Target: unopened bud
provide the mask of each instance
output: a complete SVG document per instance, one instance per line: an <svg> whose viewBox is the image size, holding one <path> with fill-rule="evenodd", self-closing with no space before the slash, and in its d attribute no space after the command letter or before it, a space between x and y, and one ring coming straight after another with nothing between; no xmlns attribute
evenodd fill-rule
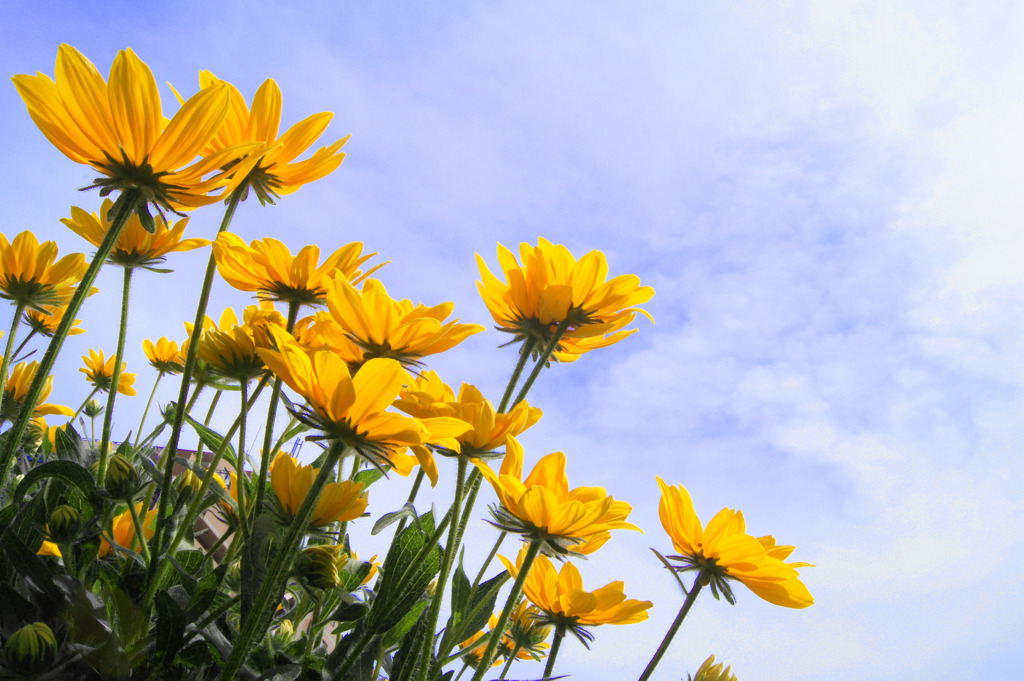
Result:
<svg viewBox="0 0 1024 681"><path fill-rule="evenodd" d="M179 493L189 498L196 494L201 487L202 481L192 470L185 470L178 478L176 484Z"/></svg>
<svg viewBox="0 0 1024 681"><path fill-rule="evenodd" d="M101 402L95 399L88 400L83 409L83 413L90 418L94 418L104 412L104 408Z"/></svg>
<svg viewBox="0 0 1024 681"><path fill-rule="evenodd" d="M290 644L294 641L294 628L290 620L282 620L279 624L273 636L274 640L278 647L283 648Z"/></svg>
<svg viewBox="0 0 1024 681"><path fill-rule="evenodd" d="M131 462L122 455L115 455L110 459L104 485L109 494L115 499L130 500L138 486L139 476Z"/></svg>
<svg viewBox="0 0 1024 681"><path fill-rule="evenodd" d="M73 507L68 505L60 505L54 510L49 519L47 527L51 540L57 543L65 543L70 541L76 537L81 526L81 517L79 511Z"/></svg>
<svg viewBox="0 0 1024 681"><path fill-rule="evenodd" d="M40 622L35 622L15 631L8 639L5 645L4 650L8 666L16 672L24 675L35 674L46 670L51 667L55 659L57 651L57 643L53 632L47 624Z"/></svg>
<svg viewBox="0 0 1024 681"><path fill-rule="evenodd" d="M304 549L298 564L301 578L309 585L320 589L329 590L336 588L341 583L338 572L339 562L339 555L335 548L330 546L316 546Z"/></svg>

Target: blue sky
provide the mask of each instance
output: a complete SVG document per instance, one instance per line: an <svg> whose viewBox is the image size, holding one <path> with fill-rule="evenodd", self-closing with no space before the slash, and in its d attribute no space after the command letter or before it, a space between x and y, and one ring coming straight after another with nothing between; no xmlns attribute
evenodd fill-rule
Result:
<svg viewBox="0 0 1024 681"><path fill-rule="evenodd" d="M628 595L656 602L648 623L598 629L591 654L568 641L558 667L580 679L638 676L681 601L646 547L670 548L658 522L655 475L688 486L703 520L724 506L744 509L750 531L794 544L817 605L801 612L774 608L740 588L736 608L702 597L655 678L678 679L714 652L743 679L1016 679L1024 668L1019 563L1024 560L1021 481L1024 269L1020 268L1022 152L1022 11L1011 3L763 3L476 3L294 3L286 10L269 3L13 3L2 9L0 65L4 74L52 72L58 43L74 44L105 73L117 50L132 46L159 80L189 91L203 67L236 84L248 98L264 78L275 77L283 92L286 124L322 109L336 113L325 142L353 133L339 171L268 208L245 204L232 227L246 239L275 236L295 249L312 242L328 251L356 239L392 263L380 275L392 294L431 303L453 300L462 319L488 325L489 316L475 293L474 252L495 263L495 245L549 238L580 254L601 248L613 273L633 272L658 291L636 336L546 373L530 398L546 415L524 440L530 460L557 449L567 452L571 484L598 484L630 503L645 534L623 533L580 569L589 588L624 578ZM0 90L4 154L0 194L7 237L29 228L70 252L86 245L58 223L73 203L94 211L99 197L78 191L94 174L62 157L36 130L12 86ZM138 277L128 359L143 396L152 384L140 349L143 338L182 337L207 254L198 251L168 260L177 275ZM105 273L82 315L85 328L58 367L55 394L74 407L87 393L77 358L92 346L114 350L117 272ZM515 357L490 331L431 363L451 383L474 382L497 397ZM208 208L192 217L192 235L211 236L220 212ZM246 296L220 285L212 309L247 304ZM132 428L145 398L121 399ZM375 491L370 512L391 510L392 499ZM484 554L493 539L481 522L475 553ZM433 497L440 507L450 496L442 484Z"/></svg>

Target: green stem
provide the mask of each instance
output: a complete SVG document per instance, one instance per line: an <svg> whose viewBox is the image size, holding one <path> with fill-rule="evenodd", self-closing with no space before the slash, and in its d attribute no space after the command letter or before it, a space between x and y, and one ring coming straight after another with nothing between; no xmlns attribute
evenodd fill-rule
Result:
<svg viewBox="0 0 1024 681"><path fill-rule="evenodd" d="M70 420L70 422L73 422L86 406L99 390L99 387L94 387L93 389L78 408L73 415Z"/></svg>
<svg viewBox="0 0 1024 681"><path fill-rule="evenodd" d="M231 655L225 664L221 679L226 681L235 679L238 671L249 653L255 641L260 640L271 622L275 605L280 596L289 569L295 557L300 540L308 530L309 522L321 495L345 449L344 443L335 441L332 445L324 465L319 472L279 546L276 557L267 572L250 614L234 642Z"/></svg>
<svg viewBox="0 0 1024 681"><path fill-rule="evenodd" d="M102 485L105 478L109 457L109 447L114 407L119 385L126 339L131 283L133 268L124 267L119 333L117 346L103 424L97 483Z"/></svg>
<svg viewBox="0 0 1024 681"><path fill-rule="evenodd" d="M308 660L313 648L314 632L320 616L322 603L318 600L314 607L307 631L307 639L302 658L304 661Z"/></svg>
<svg viewBox="0 0 1024 681"><path fill-rule="evenodd" d="M455 677L454 681L459 681L469 667L468 660L464 659L462 668L459 673Z"/></svg>
<svg viewBox="0 0 1024 681"><path fill-rule="evenodd" d="M256 496L253 506L254 514L259 515L264 500L266 484L269 473L269 465L276 453L273 449L273 428L276 417L276 411L282 386L282 379L276 376L272 390L265 429L264 444L261 453L261 460L259 473L256 483ZM293 331L301 305L295 300L289 302L286 330L290 335Z"/></svg>
<svg viewBox="0 0 1024 681"><path fill-rule="evenodd" d="M211 251L197 307L195 320L185 361L172 431L165 449L169 454L166 458L163 474L163 487L167 488L171 483L173 477L174 461L184 423L185 411L182 407L187 401L191 376L195 366L199 338L202 332L216 268L216 259ZM167 494L160 496L157 520L158 531L155 536L155 554L162 555L164 539L168 531L169 524L164 522L170 510ZM237 207L246 189L244 183L230 195L225 212L218 230L218 234L227 230ZM150 581L153 577L154 563L150 567ZM65 320L69 316L65 312Z"/></svg>
<svg viewBox="0 0 1024 681"><path fill-rule="evenodd" d="M25 347L31 339L35 336L37 332L35 328L31 328L29 333L22 341L12 355L14 359L11 361L17 361L17 358L21 356L21 354Z"/></svg>
<svg viewBox="0 0 1024 681"><path fill-rule="evenodd" d="M236 458L235 467L237 479L237 487L236 494L238 507L239 529L243 543L249 540L249 531L246 502L246 495L247 479L244 472L245 452L245 435L248 410L246 408L248 401L248 382L243 380L240 384L241 404L241 412L242 420L238 430L239 436L239 445Z"/></svg>
<svg viewBox="0 0 1024 681"><path fill-rule="evenodd" d="M158 386L165 373L164 371L160 371L149 396L139 425L136 433L136 437L133 446L133 450L137 449L140 441L142 431Z"/></svg>
<svg viewBox="0 0 1024 681"><path fill-rule="evenodd" d="M533 541L529 546L518 575L497 623L492 629L492 636L477 668L472 681L482 681L483 677L488 669L494 657L498 644L507 625L512 611L521 593L530 569L541 548L541 542Z"/></svg>
<svg viewBox="0 0 1024 681"><path fill-rule="evenodd" d="M553 671L556 658L559 651L562 640L565 635L565 624L557 624L551 647L542 679L549 679Z"/></svg>
<svg viewBox="0 0 1024 681"><path fill-rule="evenodd" d="M542 370L546 365L561 339L569 327L569 319L567 318L560 323L551 339L538 359L534 367L519 393L515 399L513 405L517 404L523 400Z"/></svg>
<svg viewBox="0 0 1024 681"><path fill-rule="evenodd" d="M518 653L521 648L520 644L516 643L507 660L498 678L498 681L504 681Z"/></svg>
<svg viewBox="0 0 1024 681"><path fill-rule="evenodd" d="M220 398L224 391L219 388L214 394L203 422L204 426L209 426ZM191 410L202 389L201 385L193 394L189 404L186 408L186 414L191 412ZM204 444L201 440L197 445L196 452L196 461L201 461Z"/></svg>
<svg viewBox="0 0 1024 681"><path fill-rule="evenodd" d="M536 345L536 339L531 336L521 346L519 358L504 392L501 402L497 411L504 414L508 406L508 401L515 387L519 380L526 363Z"/></svg>
<svg viewBox="0 0 1024 681"><path fill-rule="evenodd" d="M134 541L137 540L140 546L140 551L147 564L151 561L151 557L145 535L144 529L136 506L130 498L128 504L132 519L135 531L135 535L133 541L133 546L128 549L134 549Z"/></svg>
<svg viewBox="0 0 1024 681"><path fill-rule="evenodd" d="M344 663L335 674L332 678L332 681L340 681L345 678L347 673L358 659L363 650L372 638L374 634L373 630L367 629L349 653ZM227 677L222 677L222 679L227 679Z"/></svg>
<svg viewBox="0 0 1024 681"><path fill-rule="evenodd" d="M671 642L696 599L703 585L704 571L700 571L697 576L680 610L665 636L662 642L640 677L637 681L646 681L652 674L667 650Z"/></svg>
<svg viewBox="0 0 1024 681"><path fill-rule="evenodd" d="M201 623L197 625L197 629L202 630L214 622L218 618L241 600L241 595L236 595L227 599L218 606L214 606Z"/></svg>
<svg viewBox="0 0 1024 681"><path fill-rule="evenodd" d="M421 466L418 470L417 474L407 500L407 504L412 504L417 495L425 475L424 471ZM397 525L396 530L392 539L392 544L406 526L407 517L402 517Z"/></svg>
<svg viewBox="0 0 1024 681"><path fill-rule="evenodd" d="M472 585L471 589L475 589L480 583L487 568L492 561L504 540L509 533L505 531L501 531L500 535L492 548L479 572L478 573Z"/></svg>
<svg viewBox="0 0 1024 681"><path fill-rule="evenodd" d="M91 291L94 280L116 243L129 217L136 209L144 204L140 190L132 188L124 191L115 204L118 209L110 227L66 309L62 318L42 358L32 383L24 399L22 408L13 426L8 432L8 445L0 456L0 480L7 479L10 466L19 447L29 422L57 356L85 299Z"/></svg>
<svg viewBox="0 0 1024 681"><path fill-rule="evenodd" d="M464 494L467 465L467 458L460 456L458 460L458 464L455 497L452 507L452 521L449 529L448 542L442 557L439 574L437 580L437 589L432 599L428 616L427 636L425 640L420 666L421 673L419 677L421 681L426 681L432 669L431 658L434 648L434 638L433 633L437 624L449 572L458 549L458 523L460 507L462 503Z"/></svg>
<svg viewBox="0 0 1024 681"><path fill-rule="evenodd" d="M0 394L5 390L9 367L11 361L13 345L19 325L21 315L27 305L23 302L17 302L13 321L8 334L8 340L5 347L5 351L2 363L0 367Z"/></svg>

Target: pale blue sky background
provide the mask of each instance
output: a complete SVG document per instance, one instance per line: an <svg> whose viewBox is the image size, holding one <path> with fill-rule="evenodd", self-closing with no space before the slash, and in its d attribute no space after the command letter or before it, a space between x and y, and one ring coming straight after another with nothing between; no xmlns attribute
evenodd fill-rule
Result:
<svg viewBox="0 0 1024 681"><path fill-rule="evenodd" d="M434 303L452 299L461 318L488 325L489 317L475 293L475 251L494 263L495 241L511 246L543 236L576 252L603 249L614 273L634 272L658 291L648 308L657 321L621 344L546 373L531 397L546 415L524 440L530 463L551 450L567 452L571 484L599 484L633 505L644 534L622 533L581 569L588 588L624 578L628 596L656 601L646 624L598 629L591 654L567 640L558 669L583 680L637 677L682 600L646 548L671 549L657 519L656 474L689 488L704 521L725 505L744 509L750 531L794 544L817 605L803 612L774 608L739 587L736 608L702 597L655 678L685 678L711 652L728 661L741 679L1017 679L1024 672L1021 489L1024 272L1021 221L1024 14L1015 2L836 2L813 3L292 3L289 9L262 2L6 3L0 15L0 73L50 73L60 41L79 47L105 74L117 50L131 46L158 77L190 92L202 67L236 84L248 98L268 76L282 86L286 125L321 109L336 113L324 143L352 132L346 161L336 173L264 210L250 200L233 225L244 238L277 237L296 249L314 241L327 251L357 239L392 263L380 275L393 295ZM30 229L71 252L86 245L57 222L73 203L94 211L98 195L77 192L94 174L59 155L35 128L11 85L1 89L3 234ZM206 252L169 259L177 275L139 275L131 323L129 368L141 374L122 429L133 428L153 376L144 367L142 339L183 336ZM110 271L81 315L88 333L75 339L57 374L55 394L74 407L87 392L77 357L93 346L113 352L118 272ZM515 356L498 333L488 331L431 364L451 383L476 382L497 399ZM210 236L220 218L216 207L194 213L192 235ZM219 284L212 311L246 303L246 296ZM469 553L485 554L494 536L481 522ZM377 516L399 503L375 488L370 509ZM433 499L447 504L449 488L439 487Z"/></svg>

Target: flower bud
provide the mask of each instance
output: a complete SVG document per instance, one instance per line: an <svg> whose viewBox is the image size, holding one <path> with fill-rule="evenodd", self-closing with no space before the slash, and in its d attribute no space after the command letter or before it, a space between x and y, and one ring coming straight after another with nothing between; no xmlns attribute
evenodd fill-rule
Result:
<svg viewBox="0 0 1024 681"><path fill-rule="evenodd" d="M300 577L310 586L326 590L335 589L340 583L340 579L338 574L339 560L338 552L332 546L316 546L304 549L298 562Z"/></svg>
<svg viewBox="0 0 1024 681"><path fill-rule="evenodd" d="M168 425L173 425L176 414L176 402L173 401L168 403L161 408L161 415L164 423Z"/></svg>
<svg viewBox="0 0 1024 681"><path fill-rule="evenodd" d="M190 498L197 493L201 487L202 482L200 477L196 475L193 471L187 469L177 478L176 485L179 493L187 498Z"/></svg>
<svg viewBox="0 0 1024 681"><path fill-rule="evenodd" d="M76 537L81 526L81 517L79 511L73 507L68 505L60 505L54 510L49 519L47 526L47 530L51 540L57 543L65 543L70 541Z"/></svg>
<svg viewBox="0 0 1024 681"><path fill-rule="evenodd" d="M57 653L57 643L53 632L47 624L40 622L35 622L19 629L10 636L5 645L4 650L8 666L17 672L25 675L34 674L47 670L52 665Z"/></svg>
<svg viewBox="0 0 1024 681"><path fill-rule="evenodd" d="M289 620L282 620L279 624L273 635L273 639L276 645L280 648L284 648L294 641L294 628L292 622Z"/></svg>
<svg viewBox="0 0 1024 681"><path fill-rule="evenodd" d="M82 411L87 417L94 418L104 412L104 408L101 402L95 399L89 399L86 403Z"/></svg>
<svg viewBox="0 0 1024 681"><path fill-rule="evenodd" d="M139 477L137 472L131 462L122 455L114 455L110 460L105 481L105 488L114 499L130 500L138 487Z"/></svg>
<svg viewBox="0 0 1024 681"><path fill-rule="evenodd" d="M712 654L700 667L692 681L737 681L737 677L731 673L731 668L721 663L715 664L715 658Z"/></svg>

